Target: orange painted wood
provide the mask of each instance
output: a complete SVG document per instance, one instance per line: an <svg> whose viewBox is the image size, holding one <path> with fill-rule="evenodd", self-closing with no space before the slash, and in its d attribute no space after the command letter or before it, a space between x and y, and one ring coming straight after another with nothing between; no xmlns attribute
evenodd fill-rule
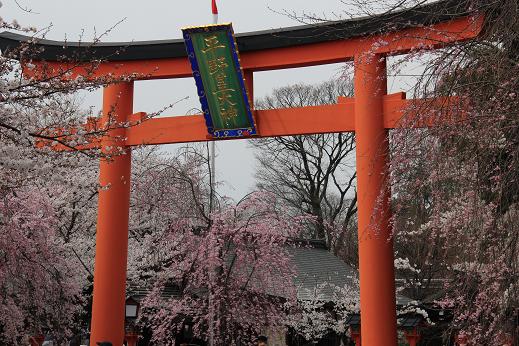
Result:
<svg viewBox="0 0 519 346"><path fill-rule="evenodd" d="M84 132L86 132L85 136L89 143L82 145L73 145L69 142L74 139L77 132L76 128L63 129L55 128L48 128L41 132L41 135L57 139L55 140L51 140L43 138L36 138L35 144L37 148L41 148L50 146L53 150L58 151L81 150L87 150L99 147L101 144L101 136L106 133L114 129L118 129L126 126L114 124L109 125L103 124L103 119L101 118L89 117L86 123L81 127ZM144 112L138 112L128 116L126 123L129 127L137 126L147 120L147 114ZM124 128L124 132L119 132L123 139L126 136Z"/></svg>
<svg viewBox="0 0 519 346"><path fill-rule="evenodd" d="M467 40L478 36L482 29L484 17L480 16L475 18L466 17L447 22L437 24L430 27L424 27L402 30L398 32L361 38L341 40L283 48L264 50L242 54L242 64L244 68L257 71L283 69L290 68L343 62L352 59L360 52L369 52L378 54L397 55L407 53L411 50L419 47L424 50L435 49L451 43Z"/></svg>
<svg viewBox="0 0 519 346"><path fill-rule="evenodd" d="M339 104L297 108L262 110L255 111L255 117L260 135L262 137L313 134L319 133L342 132L354 131L354 123L352 102L345 104ZM149 119L139 125L131 127L126 130L126 145L130 146L193 142L213 140L208 135L204 118L200 115L192 116L179 116Z"/></svg>
<svg viewBox="0 0 519 346"><path fill-rule="evenodd" d="M355 98L339 97L338 104L284 109L260 110L255 111L255 117L261 137L316 134L322 133L355 132ZM434 126L438 124L452 123L458 119L462 119L462 106L459 99L455 97L450 98L406 100L405 93L397 93L383 96L383 124L385 129L413 127L413 128ZM128 116L128 122L129 126L125 131L126 140L124 144L128 146L168 144L175 143L207 141L213 140L208 136L203 115L162 117L147 119L145 113L140 112ZM99 120L90 119L86 130L105 131ZM71 150L61 144L55 142L51 145L54 150ZM100 145L97 137L90 146L77 147L78 150L91 148ZM48 145L49 141L39 139L38 146ZM441 118L435 113L435 109L442 110ZM445 109L450 109L451 114ZM76 132L72 129L70 133Z"/></svg>
<svg viewBox="0 0 519 346"><path fill-rule="evenodd" d="M397 330L393 243L389 220L391 214L389 202L390 194L388 178L389 148L388 130L384 126L384 97L387 88L386 71L386 59L378 55L372 56L364 54L355 58L354 84L355 88L355 122L358 212L358 238L361 324L362 346L397 346Z"/></svg>
<svg viewBox="0 0 519 346"><path fill-rule="evenodd" d="M399 93L386 96L384 103L384 126L386 129L403 128L419 128L432 127L442 125L453 125L466 119L466 111L467 107L459 97L440 97L432 99L415 99L405 100L405 93Z"/></svg>
<svg viewBox="0 0 519 346"><path fill-rule="evenodd" d="M373 52L377 54L388 55L394 55L405 54L412 50L430 50L437 49L456 42L460 42L472 39L480 35L483 29L485 16L481 14L479 15L459 18L454 20L443 22L430 26L418 27L382 35L379 37L372 37L369 39L370 43L365 51L368 52L375 44L377 47Z"/></svg>
<svg viewBox="0 0 519 346"><path fill-rule="evenodd" d="M150 119L139 125L126 129L126 145L131 146L191 142L208 141L209 138L203 115L195 115L193 116L184 116L162 117Z"/></svg>
<svg viewBox="0 0 519 346"><path fill-rule="evenodd" d="M130 148L124 148L124 154L111 157L110 159L102 158L100 164L98 208L96 243L91 331L90 346L96 346L97 342L108 341L115 345L122 345L124 337L126 275L127 262L131 163L131 152ZM128 121L128 117L133 111L133 81L106 86L103 95L103 116L101 120L104 124L109 120L109 112L119 122L123 123ZM110 154L120 146L125 133L125 128L119 128L110 131L101 141L102 149L105 154Z"/></svg>
<svg viewBox="0 0 519 346"><path fill-rule="evenodd" d="M465 17L427 27L414 28L381 35L309 44L291 47L245 52L241 54L241 62L243 70L259 71L291 68L343 62L352 59L358 52L370 52L380 54L395 55L407 53L413 49L425 50L438 48L451 43L470 39L479 35L483 26L484 16ZM97 65L89 64L77 64L53 62L31 62L37 67L30 69L25 68L24 72L26 76L39 78L43 75L60 75L64 78L75 78L79 75L94 77L111 76L115 77L132 76L136 80L191 77L192 73L187 58L183 57L172 59L160 59L137 61L102 62Z"/></svg>
<svg viewBox="0 0 519 346"><path fill-rule="evenodd" d="M57 76L66 79L75 79L79 76L83 76L92 79L100 77L108 77L117 78L130 76L135 80L159 79L192 77L192 71L188 59L184 58L166 59L161 59L112 62L108 61L97 63L44 62L34 61L31 63L35 66L30 69L24 66L23 71L25 76L38 79L53 76Z"/></svg>
<svg viewBox="0 0 519 346"><path fill-rule="evenodd" d="M399 127L402 118L406 112L406 108L408 105L406 98L406 94L403 92L387 95L384 96L383 109L383 113L384 115L383 120L384 128L389 129Z"/></svg>
<svg viewBox="0 0 519 346"><path fill-rule="evenodd" d="M293 135L299 135L340 132L349 132L354 131L353 103L349 102L329 105L313 106L294 108L278 109L258 111L257 119L259 127L259 132L260 136L265 137Z"/></svg>
<svg viewBox="0 0 519 346"><path fill-rule="evenodd" d="M246 87L248 99L252 109L254 109L254 75L252 70L243 70L244 75L244 79Z"/></svg>

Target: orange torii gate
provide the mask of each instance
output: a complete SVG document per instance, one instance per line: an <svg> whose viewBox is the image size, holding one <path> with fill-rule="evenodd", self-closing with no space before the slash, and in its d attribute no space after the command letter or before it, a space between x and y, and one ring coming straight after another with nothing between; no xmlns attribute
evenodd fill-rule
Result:
<svg viewBox="0 0 519 346"><path fill-rule="evenodd" d="M403 93L387 95L386 57L416 50L436 49L452 43L475 38L483 28L484 17L470 14L459 8L456 1L443 1L415 9L365 18L236 35L249 96L253 99L253 72L342 62L354 60L354 98L341 98L337 104L298 108L254 111L259 137L356 131L359 259L362 345L371 346L389 346L397 344L397 333L393 245L389 225L390 211L389 204L390 192L386 182L388 158L388 129L395 128L406 109L422 100L406 100ZM131 146L204 141L213 140L208 136L203 115L157 118L146 120L134 126L110 130L98 144L106 153L114 147L123 147L125 154L100 162L100 185L111 187L99 191L91 344L107 340L116 345L121 345L124 337L124 312L127 259L131 161ZM31 59L31 69L26 68L28 61L20 60L27 76L37 78L43 70L57 74L67 71L66 78L81 76L132 76L132 80L109 85L104 88L102 124L109 122L112 115L120 123L139 121L144 114L133 112L133 80L192 77L192 73L182 40L92 44L40 40L36 44L44 49ZM32 38L3 32L0 36L0 48L5 52ZM94 69L86 62L97 58L105 58Z"/></svg>

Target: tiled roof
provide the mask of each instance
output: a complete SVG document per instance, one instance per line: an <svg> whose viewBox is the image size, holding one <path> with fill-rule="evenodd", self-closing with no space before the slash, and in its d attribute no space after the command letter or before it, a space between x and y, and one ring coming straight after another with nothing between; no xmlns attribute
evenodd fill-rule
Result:
<svg viewBox="0 0 519 346"><path fill-rule="evenodd" d="M333 301L333 289L329 286L345 287L349 287L356 292L357 296L359 291L358 278L358 273L356 269L350 266L326 249L323 243L312 241L309 246L296 247L290 249L296 269L297 274L295 280L298 290L298 298L302 300L309 300L316 299L329 301ZM397 305L408 305L412 300L405 296L397 295ZM319 286L325 283L330 284L321 288ZM319 291L319 297L316 298L315 291Z"/></svg>
<svg viewBox="0 0 519 346"><path fill-rule="evenodd" d="M353 296L358 296L359 292L358 273L356 269L350 266L330 252L322 241L314 240L296 241L296 246L290 247L289 250L296 272L294 280L297 288L297 295L299 300L320 300L330 302L334 301L334 287L350 289ZM146 288L138 287L131 287L128 294L137 300L142 299L150 291ZM162 296L167 299L179 296L178 288L174 286L168 286L164 288ZM402 295L397 295L397 305L406 305L412 302L412 300ZM270 287L266 290L273 295L283 295L281 294L276 294L275 289ZM228 262L232 261L229 257Z"/></svg>

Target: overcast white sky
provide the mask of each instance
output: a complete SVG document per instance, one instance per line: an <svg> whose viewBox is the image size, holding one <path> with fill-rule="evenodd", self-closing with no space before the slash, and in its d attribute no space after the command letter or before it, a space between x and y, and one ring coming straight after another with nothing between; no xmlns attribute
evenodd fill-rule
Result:
<svg viewBox="0 0 519 346"><path fill-rule="evenodd" d="M102 41L130 41L181 38L180 28L184 26L203 25L211 22L210 0L171 1L159 0L140 1L120 0L16 0L2 0L3 5L0 9L0 16L7 20L16 19L23 26L34 26L40 29L50 26L47 39L76 41L82 36L82 41L90 41L94 35L102 33L122 20ZM220 22L232 22L236 33L298 25L300 24L287 16L276 12L290 11L300 14L304 12L335 19L341 15L347 16L345 5L340 0L322 0L318 1L302 0L218 0ZM220 192L236 199L240 199L253 188L255 166L252 150L248 147L246 139L235 141L217 142L217 179L226 183ZM181 115L193 108L199 108L195 84L192 78L171 80L161 80L136 82L134 104L134 111L152 112L166 105L188 96L188 100L179 103L166 115ZM341 64L336 64L308 68L254 73L254 92L256 99L265 96L274 88L297 83L315 83L325 81L338 76L341 72ZM86 109L92 106L98 110L101 105L101 91L85 97L84 104ZM394 82L389 81L391 89L397 89Z"/></svg>

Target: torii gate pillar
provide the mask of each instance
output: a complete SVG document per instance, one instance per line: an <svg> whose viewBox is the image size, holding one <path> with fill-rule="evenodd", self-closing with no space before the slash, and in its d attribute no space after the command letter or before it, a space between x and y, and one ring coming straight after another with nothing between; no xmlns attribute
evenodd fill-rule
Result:
<svg viewBox="0 0 519 346"><path fill-rule="evenodd" d="M389 151L388 132L383 123L383 97L387 91L386 57L375 54L366 53L355 56L354 86L355 90L355 117L358 208L358 235L360 286L361 332L363 346L397 346L397 331L393 244L389 224L390 215L389 200L390 194L388 182L388 155Z"/></svg>
<svg viewBox="0 0 519 346"><path fill-rule="evenodd" d="M122 127L110 131L103 138L101 144L103 153L108 154L121 148L126 151L123 154L101 159L100 167L98 211L94 276L94 289L90 345L94 346L101 341L108 341L115 345L122 345L124 337L125 303L126 274L127 266L129 209L131 165L131 149L124 144L126 130ZM133 112L133 82L124 82L111 85L104 88L103 97L103 114L102 121L104 125L109 122L124 123Z"/></svg>

